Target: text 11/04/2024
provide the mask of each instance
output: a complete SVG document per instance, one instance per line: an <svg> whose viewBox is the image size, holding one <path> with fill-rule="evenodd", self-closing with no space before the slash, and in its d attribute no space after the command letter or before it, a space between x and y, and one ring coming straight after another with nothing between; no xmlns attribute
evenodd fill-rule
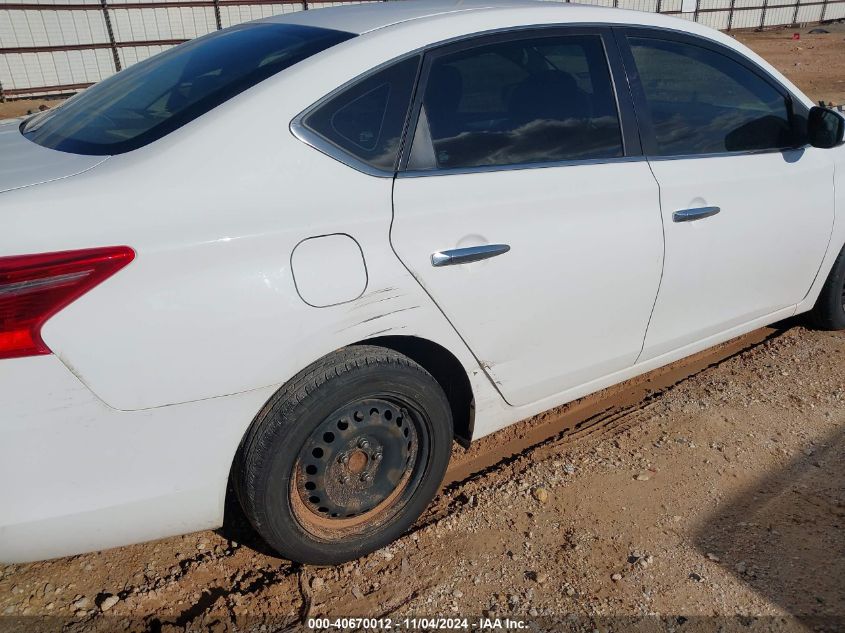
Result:
<svg viewBox="0 0 845 633"><path fill-rule="evenodd" d="M436 630L470 630L474 631L497 630L522 630L528 628L528 622L523 620L508 618L449 618L445 617L401 618L356 618L309 618L307 622L308 629L318 631L387 630L423 630L427 631Z"/></svg>

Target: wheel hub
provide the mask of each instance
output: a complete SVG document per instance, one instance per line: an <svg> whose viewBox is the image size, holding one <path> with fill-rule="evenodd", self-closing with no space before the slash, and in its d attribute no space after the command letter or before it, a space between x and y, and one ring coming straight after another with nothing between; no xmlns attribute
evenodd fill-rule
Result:
<svg viewBox="0 0 845 633"><path fill-rule="evenodd" d="M347 519L368 512L390 497L413 468L417 447L417 435L414 423L408 411L386 399L374 398L359 401L336 411L316 428L301 450L296 468L296 487L302 501L309 511L324 519Z"/></svg>

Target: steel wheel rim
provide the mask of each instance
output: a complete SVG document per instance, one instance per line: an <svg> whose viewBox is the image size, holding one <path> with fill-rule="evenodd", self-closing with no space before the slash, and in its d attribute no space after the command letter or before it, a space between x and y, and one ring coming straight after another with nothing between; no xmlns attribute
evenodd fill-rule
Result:
<svg viewBox="0 0 845 633"><path fill-rule="evenodd" d="M383 525L404 506L416 490L428 463L430 444L427 419L421 411L402 397L381 394L357 400L340 407L318 424L300 448L290 483L289 497L294 515L305 530L320 538L331 539L344 535L372 531Z"/></svg>

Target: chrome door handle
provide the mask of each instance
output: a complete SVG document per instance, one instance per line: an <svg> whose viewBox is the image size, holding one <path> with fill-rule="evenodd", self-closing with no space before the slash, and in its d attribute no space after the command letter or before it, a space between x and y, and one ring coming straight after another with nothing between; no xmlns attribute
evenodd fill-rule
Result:
<svg viewBox="0 0 845 633"><path fill-rule="evenodd" d="M706 207L694 208L675 211L672 216L674 222L688 222L710 217L719 213L721 207L713 206Z"/></svg>
<svg viewBox="0 0 845 633"><path fill-rule="evenodd" d="M469 263L497 256L505 253L510 250L510 246L506 244L490 244L486 245L438 251L431 254L431 262L432 266L437 267Z"/></svg>

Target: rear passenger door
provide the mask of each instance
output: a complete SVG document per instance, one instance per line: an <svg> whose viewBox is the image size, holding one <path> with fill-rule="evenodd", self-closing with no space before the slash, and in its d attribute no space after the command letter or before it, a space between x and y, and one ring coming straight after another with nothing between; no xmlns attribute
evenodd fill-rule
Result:
<svg viewBox="0 0 845 633"><path fill-rule="evenodd" d="M809 147L804 140L807 109L759 65L726 47L702 38L648 29L627 29L618 32L636 103L644 147L659 185L666 244L664 274L641 360L648 360L701 341L713 342L783 316L806 295L824 257L833 222L833 166L829 151Z"/></svg>
<svg viewBox="0 0 845 633"><path fill-rule="evenodd" d="M598 28L555 28L475 38L432 51L425 57L405 153L394 187L394 222L390 236L396 253L449 318L508 402L522 406L585 385L632 365L639 354L659 283L663 253L658 187L641 153L631 103L611 31Z"/></svg>

